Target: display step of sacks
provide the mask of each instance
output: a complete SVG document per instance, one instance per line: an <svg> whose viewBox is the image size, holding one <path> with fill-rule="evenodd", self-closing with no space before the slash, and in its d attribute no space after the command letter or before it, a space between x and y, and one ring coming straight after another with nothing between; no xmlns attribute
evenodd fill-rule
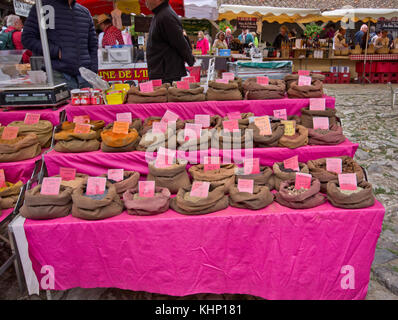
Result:
<svg viewBox="0 0 398 320"><path fill-rule="evenodd" d="M7 209L14 208L15 205L17 201L21 190L23 186L23 182L19 180L16 184L7 181L5 182L6 186L1 188L0 189L0 208L3 209Z"/></svg>
<svg viewBox="0 0 398 320"><path fill-rule="evenodd" d="M194 84L190 83L190 89L180 89L173 86L168 88L168 102L197 102L204 101L206 100L206 96L204 92L204 88L202 87L198 84Z"/></svg>
<svg viewBox="0 0 398 320"><path fill-rule="evenodd" d="M244 209L257 210L265 208L271 204L274 200L274 195L271 193L269 187L265 186L254 185L253 189L253 193L244 192L240 192L237 186L235 185L230 188L229 193L229 205L232 207L242 208Z"/></svg>
<svg viewBox="0 0 398 320"><path fill-rule="evenodd" d="M51 143L52 136L53 130L53 126L51 122L47 120L40 120L34 124L25 124L24 121L15 121L8 124L8 127L18 127L20 131L18 131L20 135L35 134L37 137L42 148L46 148L50 147Z"/></svg>
<svg viewBox="0 0 398 320"><path fill-rule="evenodd" d="M242 100L243 98L241 91L239 89L239 83L231 81L228 83L219 83L215 81L210 81L208 84L208 88L206 94L206 101L223 101Z"/></svg>
<svg viewBox="0 0 398 320"><path fill-rule="evenodd" d="M330 126L329 130L317 129L313 129L309 128L308 131L308 138L309 136L308 144L311 145L337 145L343 143L346 139L346 137L344 136L342 127L337 124L333 124L335 125Z"/></svg>
<svg viewBox="0 0 398 320"><path fill-rule="evenodd" d="M285 81L281 80L270 80L268 85L257 84L257 78L248 78L243 84L244 91L244 95L245 99L250 100L257 100L280 99L284 99L286 92L286 86Z"/></svg>
<svg viewBox="0 0 398 320"><path fill-rule="evenodd" d="M273 165L274 179L275 185L275 189L278 190L280 189L281 182L290 180L295 179L297 171L295 171L291 169L286 169L283 162L275 162ZM309 169L306 163L299 162L299 172L308 174L309 173Z"/></svg>
<svg viewBox="0 0 398 320"><path fill-rule="evenodd" d="M338 180L328 181L327 188L327 197L329 201L333 206L345 209L358 209L370 207L374 205L375 201L372 185L366 181L362 181L358 183L356 190L343 190L340 188Z"/></svg>
<svg viewBox="0 0 398 320"><path fill-rule="evenodd" d="M155 189L154 196L150 198L146 197L140 197L138 188L128 189L123 195L123 199L124 205L127 209L128 214L133 215L144 216L148 216L160 214L165 212L169 210L170 202L170 198L171 194L168 188L158 187L158 185Z"/></svg>
<svg viewBox="0 0 398 320"><path fill-rule="evenodd" d="M30 133L25 135L18 134L17 138L9 140L3 139L0 138L0 162L15 162L34 158L40 154L42 149L37 135L33 133Z"/></svg>
<svg viewBox="0 0 398 320"><path fill-rule="evenodd" d="M300 76L297 74L289 74L285 76L284 79L286 86L286 90L290 89L292 83L297 82L298 82ZM312 80L312 83L314 83L317 81L324 82L326 76L318 73L310 73L310 76Z"/></svg>
<svg viewBox="0 0 398 320"><path fill-rule="evenodd" d="M141 139L138 132L134 127L133 124L130 124L127 134L123 133L117 133L113 132L113 123L110 123L101 133L101 150L104 152L114 153L123 152L128 152L135 151Z"/></svg>
<svg viewBox="0 0 398 320"><path fill-rule="evenodd" d="M148 165L149 172L147 176L147 181L155 181L155 185L159 187L168 188L171 194L176 194L179 189L190 187L191 183L189 176L186 169L187 162L182 160L179 163L173 164L167 167L161 168L157 168L154 162L150 162Z"/></svg>
<svg viewBox="0 0 398 320"><path fill-rule="evenodd" d="M313 121L314 117L327 117L329 120L329 126L333 126L333 125L337 124L336 111L336 109L332 108L325 108L325 110L309 110L309 106L301 109L301 125L302 125L307 128L313 128Z"/></svg>
<svg viewBox="0 0 398 320"><path fill-rule="evenodd" d="M125 103L132 104L136 104L159 103L164 103L168 102L168 86L164 85L160 86L162 87L154 87L154 91L152 92L141 92L138 87L133 86L132 85L130 89L127 93L125 99Z"/></svg>
<svg viewBox="0 0 398 320"><path fill-rule="evenodd" d="M238 183L238 179L252 180L254 181L254 185L263 186L267 186L271 192L275 187L275 180L273 172L271 168L267 166L260 166L260 173L256 174L245 174L244 172L244 168L242 167L238 168L236 172L235 182Z"/></svg>
<svg viewBox="0 0 398 320"><path fill-rule="evenodd" d="M73 128L68 130L62 130L59 132L55 133L54 138L56 142L54 149L55 151L63 153L76 153L96 151L100 149L100 143L97 137L97 131L91 130L87 133L75 133Z"/></svg>

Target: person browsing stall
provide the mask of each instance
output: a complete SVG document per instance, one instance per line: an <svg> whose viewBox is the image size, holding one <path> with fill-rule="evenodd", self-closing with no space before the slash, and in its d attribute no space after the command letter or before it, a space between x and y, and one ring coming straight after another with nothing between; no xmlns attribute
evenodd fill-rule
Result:
<svg viewBox="0 0 398 320"><path fill-rule="evenodd" d="M210 50L209 43L207 39L202 31L199 31L198 34L198 40L196 45L196 49L199 50L201 50L202 54L203 55L207 55L208 51Z"/></svg>
<svg viewBox="0 0 398 320"><path fill-rule="evenodd" d="M277 49L281 49L282 45L282 41L283 42L289 43L288 30L286 26L281 26L279 34L277 36L274 41L273 46L273 47Z"/></svg>
<svg viewBox="0 0 398 320"><path fill-rule="evenodd" d="M105 48L107 46L119 45L123 45L124 41L121 30L120 31L117 27L113 26L111 18L107 15L106 14L102 14L98 17L97 22L100 28L104 33L102 38L102 42L100 43L99 47Z"/></svg>
<svg viewBox="0 0 398 320"><path fill-rule="evenodd" d="M348 43L347 45L345 36L346 34L346 29L340 27L336 33L335 34L333 41L333 49L336 50L340 50L348 47Z"/></svg>

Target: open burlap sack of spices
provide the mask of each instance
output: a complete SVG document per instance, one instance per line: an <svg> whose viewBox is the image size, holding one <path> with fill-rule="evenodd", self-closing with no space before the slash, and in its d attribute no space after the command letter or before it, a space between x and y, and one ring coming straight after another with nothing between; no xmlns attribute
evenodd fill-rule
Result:
<svg viewBox="0 0 398 320"><path fill-rule="evenodd" d="M291 169L285 169L284 166L283 162L275 162L273 166L275 189L278 190L280 189L281 182L293 179L295 179L297 171L295 171ZM299 165L300 173L309 173L309 169L307 165L304 163L299 162Z"/></svg>
<svg viewBox="0 0 398 320"><path fill-rule="evenodd" d="M137 187L139 180L140 176L139 172L133 171L124 171L124 176L122 181L118 181L118 182L111 180L108 179L109 182L114 185L117 193L120 197L122 197L124 192L125 192L129 189L133 189ZM107 179L107 174L104 174L100 176L102 177L106 177Z"/></svg>
<svg viewBox="0 0 398 320"><path fill-rule="evenodd" d="M299 75L297 74L288 74L290 75L286 75L284 79L286 85L286 89L288 90L293 82L298 82L299 78ZM325 79L325 75L320 74L316 73L310 73L310 75L312 79L312 83L319 81L323 82Z"/></svg>
<svg viewBox="0 0 398 320"><path fill-rule="evenodd" d="M0 205L0 209L5 209L14 208L15 205L18 199L23 183L22 181L18 181L18 182L14 184L10 182L6 182L6 187L0 188L0 199L1 197Z"/></svg>
<svg viewBox="0 0 398 320"><path fill-rule="evenodd" d="M140 135L143 136L149 131L152 130L153 124L153 123L158 122L160 122L162 118L160 117L149 117L145 119L143 125ZM170 124L169 128L172 128L176 130L176 131L184 128L185 126L185 121L178 119L175 124Z"/></svg>
<svg viewBox="0 0 398 320"><path fill-rule="evenodd" d="M248 78L243 84L245 95L244 95L247 100L258 100L277 99L281 99L285 97L286 87L286 83L282 80L269 80L269 85L262 85L257 83L257 78Z"/></svg>
<svg viewBox="0 0 398 320"><path fill-rule="evenodd" d="M253 142L253 132L249 130L241 129L239 131L231 132L218 129L214 131L212 138L211 146L215 149L218 143L218 149L223 149L227 150L234 149L251 149L254 147Z"/></svg>
<svg viewBox="0 0 398 320"><path fill-rule="evenodd" d="M24 121L16 121L12 122L7 126L14 127L19 127L18 135L36 134L37 137L42 148L46 148L50 146L51 142L52 134L53 130L53 126L51 122L47 120L39 120L39 122L35 124L25 124Z"/></svg>
<svg viewBox="0 0 398 320"><path fill-rule="evenodd" d="M147 216L160 214L165 212L169 209L170 203L170 191L166 188L159 187L155 187L155 192L154 197L149 198L145 197L140 197L138 188L128 189L123 195L123 201L126 208L127 208L128 214L132 215Z"/></svg>
<svg viewBox="0 0 398 320"><path fill-rule="evenodd" d="M327 198L332 205L339 208L350 209L357 209L369 207L374 205L375 199L372 188L371 184L365 181L358 183L356 190L341 190L339 186L338 180L328 181L327 188Z"/></svg>
<svg viewBox="0 0 398 320"><path fill-rule="evenodd" d="M202 127L202 129L213 129L222 128L222 123L223 119L221 116L217 115L214 115L210 117L210 126L205 128L206 127ZM194 124L195 123L195 119L189 119L191 120L186 120L184 125L185 127L185 124L190 123Z"/></svg>
<svg viewBox="0 0 398 320"><path fill-rule="evenodd" d="M237 168L237 166L233 164L220 164L220 169L216 170L204 171L204 164L193 165L189 170L189 174L190 173L194 181L199 181L210 182L212 187L216 187L223 186L224 192L228 192L230 187L235 184L235 175Z"/></svg>
<svg viewBox="0 0 398 320"><path fill-rule="evenodd" d="M310 145L337 145L343 143L346 139L346 137L344 136L342 127L336 124L335 124L331 126L329 130L316 129L308 129L309 142L307 143Z"/></svg>
<svg viewBox="0 0 398 320"><path fill-rule="evenodd" d="M105 126L105 121L101 120L91 120L89 124L91 125L91 130L95 131L96 133L96 139L98 139L98 141L101 137L101 132L102 130ZM72 122L66 121L62 123L62 130L74 130L76 124Z"/></svg>
<svg viewBox="0 0 398 320"><path fill-rule="evenodd" d="M196 84L190 84L190 89L181 89L174 87L170 87L168 90L168 101L171 102L192 102L205 101L206 97L204 92L204 88Z"/></svg>
<svg viewBox="0 0 398 320"><path fill-rule="evenodd" d="M35 134L31 133L26 135L21 135L14 139L10 140L5 140L0 138L0 162L13 162L20 161L33 158L37 156L41 153L41 148L39 140Z"/></svg>
<svg viewBox="0 0 398 320"><path fill-rule="evenodd" d="M301 109L301 125L302 125L307 128L313 128L313 118L316 117L328 117L329 119L329 125L331 126L337 124L336 114L336 110L333 108L326 108L325 111L315 110L309 110L309 107Z"/></svg>
<svg viewBox="0 0 398 320"><path fill-rule="evenodd" d="M251 112L247 113L241 113L241 119L236 120L238 121L239 129L247 129L250 123L250 118L253 117L254 117L254 113ZM222 121L226 121L231 120L227 117L229 116L227 116L223 118ZM221 126L222 128L224 127L222 126Z"/></svg>
<svg viewBox="0 0 398 320"><path fill-rule="evenodd" d="M190 195L191 187L185 188L181 188L178 192L175 198L172 198L170 202L170 207L177 212L182 214L189 215L199 215L206 214L218 211L225 209L229 206L229 202L228 198L225 194L223 186L210 186L208 196L205 198L193 197Z"/></svg>
<svg viewBox="0 0 398 320"><path fill-rule="evenodd" d="M311 160L307 162L308 168L313 177L317 178L321 183L321 191L326 194L327 188L327 183L334 180L338 179L338 174L326 170L326 162L327 162L326 158L323 158L315 160ZM364 175L363 170L357 162L350 157L346 156L336 157L342 159L342 173L346 174L347 173L356 173L357 178L357 182L362 182L364 179Z"/></svg>
<svg viewBox="0 0 398 320"><path fill-rule="evenodd" d="M318 179L312 177L311 186L309 190L302 188L299 190L295 189L295 179L290 180L282 182L280 188L279 192L276 193L275 197L275 201L284 206L294 209L307 209L316 207L322 204L326 201L326 197L320 193L320 183Z"/></svg>
<svg viewBox="0 0 398 320"><path fill-rule="evenodd" d="M240 192L235 185L230 188L229 193L229 205L233 207L242 208L253 210L257 210L262 209L266 207L272 203L274 199L274 195L272 194L267 186L261 186L255 185L253 189L253 194L245 192Z"/></svg>
<svg viewBox="0 0 398 320"><path fill-rule="evenodd" d="M254 122L249 125L248 129L253 130L253 139L254 145L257 149L258 148L277 147L278 145L279 140L284 134L284 125L283 125L279 122L275 122L271 123L272 135L261 135L260 133L260 129L256 126Z"/></svg>
<svg viewBox="0 0 398 320"><path fill-rule="evenodd" d="M24 217L29 219L40 220L44 220L58 218L66 216L71 213L72 205L72 195L73 189L62 185L60 186L60 190L58 195L43 195L40 193L41 189L41 185L40 184L32 189L26 191L25 196L25 200L23 205L20 210L20 214Z"/></svg>
<svg viewBox="0 0 398 320"><path fill-rule="evenodd" d="M287 92L289 98L322 98L323 96L323 84L321 81L317 80L310 85L308 86L300 86L299 87L298 82L293 82Z"/></svg>
<svg viewBox="0 0 398 320"><path fill-rule="evenodd" d="M71 180L62 180L61 183L62 186L67 187L74 189L75 189L87 179L88 175L79 173L76 173L75 175L75 179ZM60 175L56 175L53 177L61 177Z"/></svg>
<svg viewBox="0 0 398 320"><path fill-rule="evenodd" d="M222 83L218 83L214 81L210 81L208 85L208 89L206 93L206 100L209 101L225 101L238 100L242 100L242 95L239 89L239 86L237 82L233 82L231 81L227 84Z"/></svg>
<svg viewBox="0 0 398 320"><path fill-rule="evenodd" d="M190 179L186 170L187 161L185 161L180 163L174 164L164 168L156 168L153 161L148 164L149 172L147 176L147 181L155 181L155 186L161 187L168 188L171 194L176 194L180 188L188 188L191 184Z"/></svg>
<svg viewBox="0 0 398 320"><path fill-rule="evenodd" d="M153 92L141 92L138 87L132 86L131 87L127 94L125 98L125 103L134 104L157 103L166 103L168 99L168 91L167 87L163 86L159 87L155 87Z"/></svg>
<svg viewBox="0 0 398 320"><path fill-rule="evenodd" d="M235 181L237 184L239 179L253 180L254 181L254 185L262 186L266 186L272 191L275 187L275 181L272 169L270 167L266 166L260 166L260 173L258 174L244 174L244 169L243 167L238 169L237 168Z"/></svg>
<svg viewBox="0 0 398 320"><path fill-rule="evenodd" d="M129 130L127 134L121 133L113 133L113 124L110 124L107 129L104 129L101 133L101 137L102 141L101 146L101 150L104 152L109 152L113 153L120 152L127 152L134 151L138 145L140 141L140 137L138 131L131 126L130 126Z"/></svg>
<svg viewBox="0 0 398 320"><path fill-rule="evenodd" d="M188 140L185 139L185 131L186 130L182 129L177 132L177 137L178 149L183 151L194 150L195 147L197 151L202 150L206 150L210 148L211 146L211 140L215 131L215 129L210 130L208 129L202 129L200 138L192 138Z"/></svg>
<svg viewBox="0 0 398 320"><path fill-rule="evenodd" d="M289 136L283 135L279 140L278 145L281 147L286 147L292 149L298 148L304 146L308 144L308 129L305 127L301 125L296 125L296 131L295 135L291 136Z"/></svg>
<svg viewBox="0 0 398 320"><path fill-rule="evenodd" d="M58 142L55 145L54 150L58 152L71 153L89 152L98 150L100 146L100 142L96 139L97 137L97 133L91 129L89 133L74 133L73 129L68 130L62 130L54 135L54 139Z"/></svg>
<svg viewBox="0 0 398 320"><path fill-rule="evenodd" d="M123 210L123 204L118 194L114 185L108 181L106 183L106 188L104 194L100 195L86 195L87 179L78 188L73 191L72 196L73 203L72 210L72 215L75 217L86 220L99 220L109 218L120 214Z"/></svg>
<svg viewBox="0 0 398 320"><path fill-rule="evenodd" d="M157 151L161 147L168 148L172 150L175 150L177 146L176 133L174 129L169 127L165 133L155 133L151 130L147 131L142 137L136 149L138 151L148 151L153 152Z"/></svg>

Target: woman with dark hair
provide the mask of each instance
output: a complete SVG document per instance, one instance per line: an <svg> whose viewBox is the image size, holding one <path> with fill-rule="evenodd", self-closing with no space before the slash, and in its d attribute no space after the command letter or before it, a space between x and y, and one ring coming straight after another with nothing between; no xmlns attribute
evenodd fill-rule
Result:
<svg viewBox="0 0 398 320"><path fill-rule="evenodd" d="M228 46L225 40L225 33L221 31L216 35L216 40L214 41L213 48L218 49L228 49Z"/></svg>
<svg viewBox="0 0 398 320"><path fill-rule="evenodd" d="M100 28L104 33L101 44L99 42L99 47L111 46L119 44L119 45L123 45L124 43L123 37L121 31L114 26L113 26L111 18L107 15L105 14L101 14L98 18L98 24Z"/></svg>

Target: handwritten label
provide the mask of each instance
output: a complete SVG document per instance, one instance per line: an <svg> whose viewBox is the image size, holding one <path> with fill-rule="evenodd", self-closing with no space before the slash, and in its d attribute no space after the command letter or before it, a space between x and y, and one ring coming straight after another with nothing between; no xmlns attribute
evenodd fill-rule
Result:
<svg viewBox="0 0 398 320"><path fill-rule="evenodd" d="M4 129L2 135L2 139L5 140L12 140L17 138L19 130L19 127L4 127Z"/></svg>
<svg viewBox="0 0 398 320"><path fill-rule="evenodd" d="M195 115L195 123L197 124L201 124L202 126L202 128L206 128L210 127L210 115L202 115L198 114L200 115Z"/></svg>
<svg viewBox="0 0 398 320"><path fill-rule="evenodd" d="M275 110L273 111L274 117L279 119L286 120L287 120L287 110L285 109L278 109L280 110Z"/></svg>
<svg viewBox="0 0 398 320"><path fill-rule="evenodd" d="M316 129L329 130L329 118L327 117L313 117L313 126L316 131Z"/></svg>
<svg viewBox="0 0 398 320"><path fill-rule="evenodd" d="M333 172L337 174L341 174L342 172L342 159L340 158L327 158L326 161L326 170L330 172Z"/></svg>
<svg viewBox="0 0 398 320"><path fill-rule="evenodd" d="M73 123L78 124L88 124L90 123L90 119L89 115L84 115L82 116L77 116L73 117Z"/></svg>
<svg viewBox="0 0 398 320"><path fill-rule="evenodd" d="M132 115L129 111L128 113L117 113L116 116L116 120L119 122L123 122L132 123Z"/></svg>
<svg viewBox="0 0 398 320"><path fill-rule="evenodd" d="M220 170L220 158L218 157L204 157L204 172L216 170Z"/></svg>
<svg viewBox="0 0 398 320"><path fill-rule="evenodd" d="M27 124L31 125L36 124L39 122L40 118L40 114L27 113L24 120L24 123Z"/></svg>
<svg viewBox="0 0 398 320"><path fill-rule="evenodd" d="M353 191L357 190L357 177L355 173L350 173L346 174L339 174L338 177L339 185L341 190L349 190Z"/></svg>
<svg viewBox="0 0 398 320"><path fill-rule="evenodd" d="M167 110L163 117L162 116L161 122L167 122L165 123L172 122L176 122L178 120L179 116L173 112L169 110Z"/></svg>
<svg viewBox="0 0 398 320"><path fill-rule="evenodd" d="M272 135L272 130L270 120L268 116L262 116L264 117L259 117L254 119L254 121L255 125L259 128L260 132L260 135Z"/></svg>
<svg viewBox="0 0 398 320"><path fill-rule="evenodd" d="M229 83L229 80L227 79L216 79L216 83L220 83L227 84Z"/></svg>
<svg viewBox="0 0 398 320"><path fill-rule="evenodd" d="M299 70L298 73L299 76L309 76L310 74L310 70Z"/></svg>
<svg viewBox="0 0 398 320"><path fill-rule="evenodd" d="M61 167L60 170L60 175L62 179L62 180L67 181L75 180L76 173L76 169L74 168L69 168Z"/></svg>
<svg viewBox="0 0 398 320"><path fill-rule="evenodd" d="M200 139L202 131L202 125L198 124L186 123L184 131L185 142L186 141L190 139Z"/></svg>
<svg viewBox="0 0 398 320"><path fill-rule="evenodd" d="M124 180L124 169L108 169L108 173L107 175L109 180L113 180L114 181L119 182Z"/></svg>
<svg viewBox="0 0 398 320"><path fill-rule="evenodd" d="M207 198L208 196L210 184L210 182L194 181L191 189L190 196L195 197L203 198Z"/></svg>
<svg viewBox="0 0 398 320"><path fill-rule="evenodd" d="M224 72L223 74L222 72L222 79L225 79L229 81L229 80L233 81L235 78L235 74L233 73Z"/></svg>
<svg viewBox="0 0 398 320"><path fill-rule="evenodd" d="M283 161L284 167L286 169L291 169L295 171L300 171L299 167L298 156L294 156L294 157L287 159Z"/></svg>
<svg viewBox="0 0 398 320"><path fill-rule="evenodd" d="M309 110L314 111L325 111L326 107L326 99L322 98L311 98L310 101L310 105Z"/></svg>
<svg viewBox="0 0 398 320"><path fill-rule="evenodd" d="M310 86L312 81L312 78L307 76L299 76L298 86Z"/></svg>
<svg viewBox="0 0 398 320"><path fill-rule="evenodd" d="M90 124L86 124L76 123L74 130L74 133L79 134L85 134L89 133L91 129L91 125Z"/></svg>
<svg viewBox="0 0 398 320"><path fill-rule="evenodd" d="M140 90L140 91L145 93L149 93L154 91L154 89L152 81L148 82L142 83L139 84Z"/></svg>
<svg viewBox="0 0 398 320"><path fill-rule="evenodd" d="M0 188L2 188L6 187L6 181L5 176L4 169L0 169Z"/></svg>
<svg viewBox="0 0 398 320"><path fill-rule="evenodd" d="M158 168L163 168L171 166L174 163L174 159L176 155L176 150L165 149L164 147L160 147L158 151L156 160L155 161L155 167Z"/></svg>
<svg viewBox="0 0 398 320"><path fill-rule="evenodd" d="M89 177L87 181L86 194L89 195L99 195L104 194L106 186L106 181L108 180L104 177Z"/></svg>
<svg viewBox="0 0 398 320"><path fill-rule="evenodd" d="M162 86L162 80L160 79L155 79L157 80L152 80L152 83L153 87L158 87Z"/></svg>
<svg viewBox="0 0 398 320"><path fill-rule="evenodd" d="M293 120L288 121L282 120L281 123L284 124L284 135L289 136L294 136L296 132L295 125L295 121Z"/></svg>
<svg viewBox="0 0 398 320"><path fill-rule="evenodd" d="M155 134L164 133L162 134L166 133L167 129L167 123L165 122L154 122L152 125L152 132Z"/></svg>
<svg viewBox="0 0 398 320"><path fill-rule="evenodd" d="M114 121L112 132L116 134L128 134L129 130L129 125L131 125L127 122L120 122L116 121L115 123Z"/></svg>
<svg viewBox="0 0 398 320"><path fill-rule="evenodd" d="M241 113L239 112L232 112L227 114L227 118L230 120L240 120L241 118Z"/></svg>
<svg viewBox="0 0 398 320"><path fill-rule="evenodd" d="M229 120L227 121L223 121L223 128L225 132L231 132L238 131L239 129L239 125L237 120Z"/></svg>
<svg viewBox="0 0 398 320"><path fill-rule="evenodd" d="M43 178L43 183L42 181L41 189L40 193L43 195L58 195L60 190L60 187L62 179L61 177L50 177L52 178L47 177L45 178Z"/></svg>
<svg viewBox="0 0 398 320"><path fill-rule="evenodd" d="M140 181L139 184L139 196L145 198L149 198L154 197L155 193L155 181Z"/></svg>
<svg viewBox="0 0 398 320"><path fill-rule="evenodd" d="M177 84L177 88L183 90L188 90L190 89L189 82L187 81L178 81Z"/></svg>
<svg viewBox="0 0 398 320"><path fill-rule="evenodd" d="M295 189L297 189L298 190L302 188L306 189L310 189L311 185L312 175L310 174L300 173L296 173L295 185Z"/></svg>
<svg viewBox="0 0 398 320"><path fill-rule="evenodd" d="M251 159L245 159L244 162L244 175L257 174L261 173L260 172L260 163L259 158L253 158Z"/></svg>
<svg viewBox="0 0 398 320"><path fill-rule="evenodd" d="M254 186L254 180L246 179L238 179L238 188L239 192L243 192L253 194Z"/></svg>
<svg viewBox="0 0 398 320"><path fill-rule="evenodd" d="M269 78L265 76L266 77L258 76L257 79L257 84L264 85L269 85Z"/></svg>

